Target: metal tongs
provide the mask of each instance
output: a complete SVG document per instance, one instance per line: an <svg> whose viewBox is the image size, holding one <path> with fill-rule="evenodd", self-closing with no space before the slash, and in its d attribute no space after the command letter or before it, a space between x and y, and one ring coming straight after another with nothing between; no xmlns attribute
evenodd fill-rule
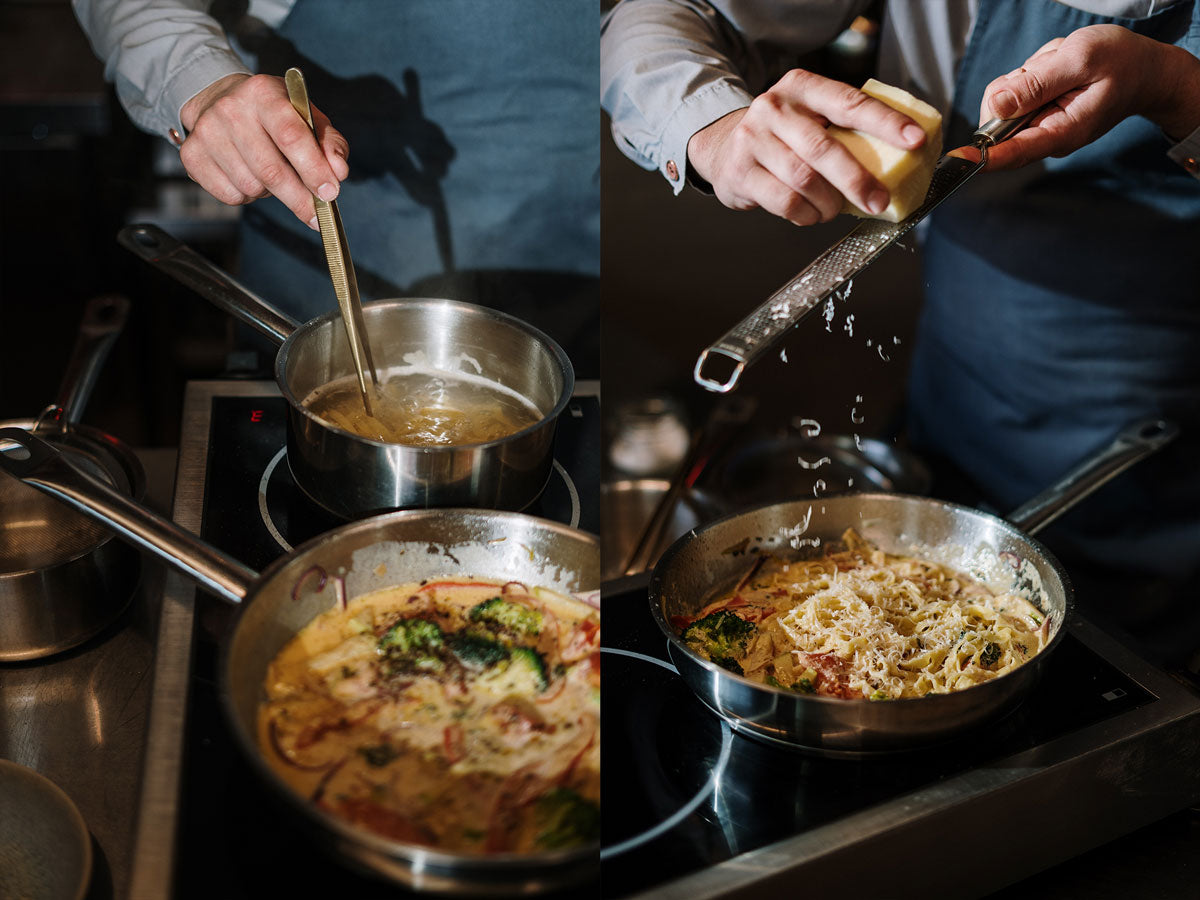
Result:
<svg viewBox="0 0 1200 900"><path fill-rule="evenodd" d="M313 194L313 199L321 237L332 281L349 342L364 408L368 416L374 416L372 390L368 390L367 379L369 373L373 388L378 389L378 380L366 333L355 273L336 201L325 201ZM292 105L316 134L303 73L293 66L285 74L285 82Z"/></svg>
<svg viewBox="0 0 1200 900"><path fill-rule="evenodd" d="M700 354L694 370L694 380L707 390L723 393L733 390L745 368L757 360L789 329L877 258L893 243L912 229L963 184L986 165L988 148L1008 139L1036 116L1040 110L1012 119L993 119L980 126L973 134L973 145L981 152L978 163L948 153L938 160L924 204L899 224L866 218L837 243L819 255L811 264L778 290L730 331ZM715 357L733 363L733 368L722 379L705 374L706 364Z"/></svg>

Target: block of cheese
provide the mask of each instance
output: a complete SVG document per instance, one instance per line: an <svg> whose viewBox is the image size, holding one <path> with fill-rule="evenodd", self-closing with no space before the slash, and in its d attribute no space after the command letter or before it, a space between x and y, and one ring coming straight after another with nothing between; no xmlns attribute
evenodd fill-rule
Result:
<svg viewBox="0 0 1200 900"><path fill-rule="evenodd" d="M889 205L880 214L869 214L846 200L843 211L859 216L878 218L895 223L903 220L920 206L926 195L935 165L941 153L942 134L940 113L927 103L898 88L870 79L862 87L863 92L904 113L916 122L926 133L926 143L916 150L905 150L861 131L834 126L828 127L828 133L847 147L855 157L887 187L891 196Z"/></svg>

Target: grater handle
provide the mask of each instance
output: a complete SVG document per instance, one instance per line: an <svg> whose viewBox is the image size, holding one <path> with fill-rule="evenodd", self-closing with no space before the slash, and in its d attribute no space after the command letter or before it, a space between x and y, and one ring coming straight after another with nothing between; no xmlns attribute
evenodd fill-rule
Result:
<svg viewBox="0 0 1200 900"><path fill-rule="evenodd" d="M979 127L973 134L973 142L978 146L993 146L1006 140L1018 131L1025 127L1036 115L1042 111L1043 107L1021 116L1009 119L993 118Z"/></svg>

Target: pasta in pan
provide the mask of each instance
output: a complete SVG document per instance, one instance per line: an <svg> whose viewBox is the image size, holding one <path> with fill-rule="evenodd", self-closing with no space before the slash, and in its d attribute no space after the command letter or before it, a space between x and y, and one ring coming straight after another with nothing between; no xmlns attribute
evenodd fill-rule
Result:
<svg viewBox="0 0 1200 900"><path fill-rule="evenodd" d="M1033 658L1049 642L1049 622L1032 603L1013 593L996 594L976 579L935 562L883 552L849 529L842 538L845 547L817 558L790 562L765 555L737 586L692 617L676 617L673 623L687 644L704 657L751 680L792 691L852 699L894 700L959 690L999 677Z"/></svg>

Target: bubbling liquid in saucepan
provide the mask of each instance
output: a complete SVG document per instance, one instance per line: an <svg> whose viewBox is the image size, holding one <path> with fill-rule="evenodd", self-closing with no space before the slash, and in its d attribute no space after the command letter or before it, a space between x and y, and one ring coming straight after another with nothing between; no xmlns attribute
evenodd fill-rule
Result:
<svg viewBox="0 0 1200 900"><path fill-rule="evenodd" d="M380 373L380 383L374 398L374 416L368 416L364 408L356 378L352 376L338 379L316 389L303 400L302 405L327 423L360 436L385 442L421 446L442 446L484 443L506 437L541 420L542 414L531 402L515 391L477 375L404 366Z"/></svg>

